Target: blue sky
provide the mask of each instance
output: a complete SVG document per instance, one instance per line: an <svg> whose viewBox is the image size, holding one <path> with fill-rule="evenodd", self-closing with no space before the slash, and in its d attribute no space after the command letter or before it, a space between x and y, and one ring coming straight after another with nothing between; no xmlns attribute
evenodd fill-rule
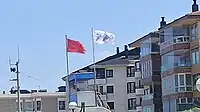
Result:
<svg viewBox="0 0 200 112"><path fill-rule="evenodd" d="M95 52L97 60L116 52L116 46L120 46L120 50L123 50L123 46L133 41L151 31L155 30L159 27L160 17L165 15L167 22L168 22L187 13L191 12L191 8L192 0L17 0L1 0L0 7L0 39L1 37L0 46L0 91L4 90L8 91L11 87L17 85L13 82L9 82L9 79L14 78L15 74L10 73L8 63L8 57L11 56L12 61L16 61L17 57L17 45L20 44L20 67L21 75L20 73L21 85L20 83L22 89L36 89L40 86L41 89L47 88L50 91L57 90L57 86L64 84L60 77L65 75L66 62L65 57L65 44L64 35L68 35L69 38L81 41L87 50L85 55L77 54L70 54L70 71L84 66L92 62L91 35L91 27L115 33L116 37L115 46L111 45L96 45L96 52Z"/></svg>

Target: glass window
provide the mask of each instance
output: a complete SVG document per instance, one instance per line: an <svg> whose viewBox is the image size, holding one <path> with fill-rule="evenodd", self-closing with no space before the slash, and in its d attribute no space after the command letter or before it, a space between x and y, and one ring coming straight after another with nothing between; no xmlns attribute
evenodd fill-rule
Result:
<svg viewBox="0 0 200 112"><path fill-rule="evenodd" d="M59 101L59 110L65 110L65 101Z"/></svg>
<svg viewBox="0 0 200 112"><path fill-rule="evenodd" d="M191 74L187 74L186 77L186 85L192 85L192 78Z"/></svg>
<svg viewBox="0 0 200 112"><path fill-rule="evenodd" d="M114 102L107 102L107 103L110 108L110 109L114 110Z"/></svg>
<svg viewBox="0 0 200 112"><path fill-rule="evenodd" d="M179 75L180 83L180 85L184 85L184 75Z"/></svg>
<svg viewBox="0 0 200 112"><path fill-rule="evenodd" d="M32 111L33 109L33 102L25 102L24 109L26 111Z"/></svg>
<svg viewBox="0 0 200 112"><path fill-rule="evenodd" d="M99 79L104 79L105 77L105 69L103 68L96 68L96 78Z"/></svg>
<svg viewBox="0 0 200 112"><path fill-rule="evenodd" d="M128 82L127 85L127 93L135 93L135 82Z"/></svg>
<svg viewBox="0 0 200 112"><path fill-rule="evenodd" d="M41 101L40 101L35 102L37 103L37 111L41 111Z"/></svg>
<svg viewBox="0 0 200 112"><path fill-rule="evenodd" d="M128 66L127 69L127 77L135 77L135 70L134 66Z"/></svg>
<svg viewBox="0 0 200 112"><path fill-rule="evenodd" d="M106 70L106 78L112 78L113 76L113 70Z"/></svg>
<svg viewBox="0 0 200 112"><path fill-rule="evenodd" d="M128 110L135 110L136 108L136 98L130 98L132 99L128 99Z"/></svg>
<svg viewBox="0 0 200 112"><path fill-rule="evenodd" d="M186 103L186 98L181 98L181 103Z"/></svg>
<svg viewBox="0 0 200 112"><path fill-rule="evenodd" d="M175 86L178 86L178 75L175 75Z"/></svg>
<svg viewBox="0 0 200 112"><path fill-rule="evenodd" d="M199 62L199 55L200 55L199 51L193 51L192 54L192 64L198 64Z"/></svg>
<svg viewBox="0 0 200 112"><path fill-rule="evenodd" d="M114 87L112 86L107 86L107 93L114 93Z"/></svg>

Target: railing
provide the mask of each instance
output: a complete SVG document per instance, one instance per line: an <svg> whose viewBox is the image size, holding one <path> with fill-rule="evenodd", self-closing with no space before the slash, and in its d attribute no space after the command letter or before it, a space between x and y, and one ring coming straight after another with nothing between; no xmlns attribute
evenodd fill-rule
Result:
<svg viewBox="0 0 200 112"><path fill-rule="evenodd" d="M142 76L141 71L136 71L135 73L135 77L138 78L140 78Z"/></svg>
<svg viewBox="0 0 200 112"><path fill-rule="evenodd" d="M181 63L175 63L174 62L173 67L167 67L161 66L161 72L163 72L174 68L181 67L191 67L191 63L188 61L189 62Z"/></svg>
<svg viewBox="0 0 200 112"><path fill-rule="evenodd" d="M190 41L190 36L175 36L177 37L173 37L169 40L167 40L167 41L160 44L160 47L163 48L173 44L184 43L189 43Z"/></svg>
<svg viewBox="0 0 200 112"><path fill-rule="evenodd" d="M136 95L140 95L144 94L144 89L142 88L136 88Z"/></svg>
<svg viewBox="0 0 200 112"><path fill-rule="evenodd" d="M149 95L144 95L143 98L143 100L148 100L153 99L153 94L147 94Z"/></svg>

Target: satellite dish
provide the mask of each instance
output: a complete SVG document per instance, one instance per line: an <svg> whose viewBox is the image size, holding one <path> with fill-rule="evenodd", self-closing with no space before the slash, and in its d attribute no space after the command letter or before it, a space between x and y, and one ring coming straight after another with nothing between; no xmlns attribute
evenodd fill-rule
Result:
<svg viewBox="0 0 200 112"><path fill-rule="evenodd" d="M199 92L200 92L200 77L196 82L196 87Z"/></svg>

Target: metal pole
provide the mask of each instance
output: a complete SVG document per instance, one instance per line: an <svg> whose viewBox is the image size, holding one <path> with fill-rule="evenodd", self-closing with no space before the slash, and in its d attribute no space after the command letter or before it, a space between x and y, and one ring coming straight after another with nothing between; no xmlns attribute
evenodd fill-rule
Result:
<svg viewBox="0 0 200 112"><path fill-rule="evenodd" d="M95 50L94 41L93 32L93 28L91 28L92 36L92 48L93 58L93 62L94 76L94 85L95 99L95 106L97 106L97 90L96 87L97 89L96 82L96 70L95 57Z"/></svg>
<svg viewBox="0 0 200 112"><path fill-rule="evenodd" d="M21 112L20 101L20 91L19 78L19 61L17 61L16 66L17 72L16 70L17 78L17 94L18 108L18 112Z"/></svg>
<svg viewBox="0 0 200 112"><path fill-rule="evenodd" d="M67 74L65 82L66 82L66 112L69 112L69 101L70 97L69 92L69 83L68 79L69 73L69 58L67 48L68 50L68 44L67 35L65 35L66 43L66 72Z"/></svg>

